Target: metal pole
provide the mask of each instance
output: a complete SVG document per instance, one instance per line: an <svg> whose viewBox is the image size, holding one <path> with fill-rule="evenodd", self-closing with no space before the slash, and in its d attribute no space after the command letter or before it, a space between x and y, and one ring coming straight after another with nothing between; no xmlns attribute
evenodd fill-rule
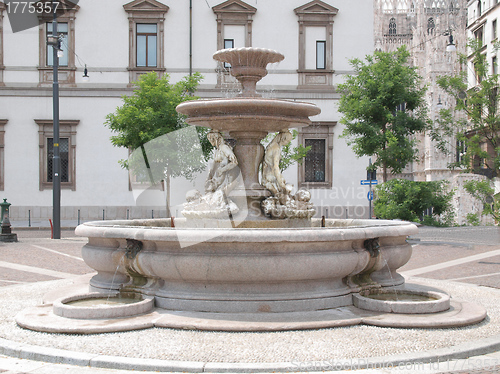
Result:
<svg viewBox="0 0 500 374"><path fill-rule="evenodd" d="M371 168L372 162L370 157L369 162L369 174L368 172L369 178L369 199L368 197L369 203L369 215L368 219L371 219L372 217L372 202L371 198L372 188L372 177Z"/></svg>
<svg viewBox="0 0 500 374"><path fill-rule="evenodd" d="M190 16L189 23L189 74L191 77L192 73L192 0L190 0L189 7L189 18Z"/></svg>
<svg viewBox="0 0 500 374"><path fill-rule="evenodd" d="M60 239L61 235L60 220L60 205L61 197L60 172L59 123L59 93L58 70L58 66L57 45L53 45L53 225L53 239ZM57 38L57 21L56 8L55 8L52 0L53 17L52 28L52 34L54 38Z"/></svg>

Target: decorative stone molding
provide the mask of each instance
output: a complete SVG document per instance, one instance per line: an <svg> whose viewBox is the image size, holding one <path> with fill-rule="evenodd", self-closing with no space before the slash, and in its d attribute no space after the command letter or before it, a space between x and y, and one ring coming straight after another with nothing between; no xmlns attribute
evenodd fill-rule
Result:
<svg viewBox="0 0 500 374"><path fill-rule="evenodd" d="M293 10L298 17L299 27L299 41L298 72L299 80L298 84L300 89L315 88L328 88L332 87L333 81L333 30L334 16L338 13L338 9L319 0L314 0ZM314 27L322 26L326 28L326 58L325 69L315 69L317 70L306 69L306 27Z"/></svg>
<svg viewBox="0 0 500 374"><path fill-rule="evenodd" d="M60 138L68 138L68 181L66 182L61 181L61 188L66 189L76 190L76 127L80 121L78 120L60 120L59 127L60 127L59 132ZM48 182L47 173L47 138L53 138L53 120L34 119L39 127L39 158L40 162L39 173L39 188L41 191L47 189L52 189L52 182Z"/></svg>
<svg viewBox="0 0 500 374"><path fill-rule="evenodd" d="M168 11L169 7L155 0L135 0L122 6L127 13L129 21L129 62L128 67L130 83L137 81L142 74L154 71L160 76L166 71L164 64L164 27L165 15ZM137 60L136 30L137 23L157 24L157 67L137 67Z"/></svg>
<svg viewBox="0 0 500 374"><path fill-rule="evenodd" d="M57 10L57 19L58 23L68 23L68 66L59 66L58 71L59 84L63 85L67 85L72 87L76 87L75 80L76 65L75 64L75 23L76 13L81 8L74 4L67 0L61 0ZM53 17L52 14L42 13L39 16L39 46L40 50L39 57L39 87L53 83L53 67L47 65L47 23L52 21Z"/></svg>

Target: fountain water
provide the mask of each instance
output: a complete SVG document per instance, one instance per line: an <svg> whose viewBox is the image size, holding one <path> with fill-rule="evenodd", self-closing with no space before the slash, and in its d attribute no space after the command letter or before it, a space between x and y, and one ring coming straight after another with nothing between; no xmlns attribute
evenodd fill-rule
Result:
<svg viewBox="0 0 500 374"><path fill-rule="evenodd" d="M120 290L154 300L156 308L161 309L161 318L152 313L146 326L172 327L246 331L313 328L366 323L376 324L385 321L379 312L361 311L353 305L353 295L367 295L378 290L404 287L404 278L396 271L411 258L411 246L405 239L418 231L412 223L380 220L315 219L309 192L303 189L292 195L292 188L283 178L278 168L280 147L290 141L289 128L309 125L309 117L321 113L314 104L261 98L256 91L256 83L267 74L267 63L281 61L284 57L280 53L266 49L242 48L218 51L214 56L217 61L230 63L231 73L242 83L242 94L237 98L191 101L180 104L176 110L186 115L188 123L212 128L209 139L216 148L213 167L209 173L204 192L190 191L182 214L187 218L177 218L173 228L169 219L88 222L79 226L75 234L89 238L82 251L85 262L98 273L90 280L91 291L105 293L118 283L123 285ZM23 327L59 332L73 331L75 321L64 331L59 316L50 315L42 322L33 322L35 311L18 314L17 321ZM445 314L418 322L419 326L433 326L440 317L439 327L464 324L462 317L454 324L454 315ZM266 149L259 142L270 132L277 132L276 137ZM226 131L237 141L234 150L225 143L221 133ZM480 308L474 316L466 319L469 324L484 319L486 312ZM424 313L437 311L435 307L421 302L420 311ZM355 300L360 307L364 306L362 296ZM413 322L405 320L404 325L410 327ZM439 311L447 309L440 303ZM262 164L262 177L258 174Z"/></svg>

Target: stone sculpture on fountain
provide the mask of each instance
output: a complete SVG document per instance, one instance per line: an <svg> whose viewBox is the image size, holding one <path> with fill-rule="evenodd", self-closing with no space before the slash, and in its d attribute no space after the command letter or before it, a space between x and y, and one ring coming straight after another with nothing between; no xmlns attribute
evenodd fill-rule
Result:
<svg viewBox="0 0 500 374"><path fill-rule="evenodd" d="M226 144L222 135L220 132L212 130L207 135L208 140L215 148L212 166L205 183L205 195L196 190L189 191L186 196L186 202L182 213L185 217L192 218L227 218L229 213L231 215L238 213L239 209L235 203L228 198L228 194L239 184L239 178L240 171L238 167L238 162L230 146Z"/></svg>
<svg viewBox="0 0 500 374"><path fill-rule="evenodd" d="M265 215L274 218L284 219L287 218L310 218L316 213L313 208L313 204L309 202L311 196L309 191L302 189L298 191L294 196L291 192L293 187L291 184L287 184L281 173L280 167L281 153L281 148L289 143L292 139L292 134L287 130L285 131L280 131L268 145L266 148L265 155L262 164L262 179L261 184L269 190L274 195L262 201L262 208Z"/></svg>

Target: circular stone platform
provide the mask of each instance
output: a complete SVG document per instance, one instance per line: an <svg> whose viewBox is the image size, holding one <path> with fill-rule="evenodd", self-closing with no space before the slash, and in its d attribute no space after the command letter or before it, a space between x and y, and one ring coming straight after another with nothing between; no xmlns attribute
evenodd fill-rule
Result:
<svg viewBox="0 0 500 374"><path fill-rule="evenodd" d="M467 327L426 329L406 328L384 328L367 325L296 331L255 333L219 332L150 328L134 331L93 335L50 334L23 329L16 325L14 317L17 313L42 301L44 293L49 289L56 290L44 298L46 302L51 303L69 290L84 292L88 284L88 276L73 284L68 280L55 281L12 287L0 288L0 353L19 357L36 357L40 360L52 362L69 362L96 367L134 368L138 370L181 371L234 371L236 367L242 372L297 370L299 364L313 361L350 362L355 366L360 362L386 362L408 360L428 362L468 356L497 350L500 345L500 319L499 290L456 283L412 278L406 283L417 283L423 286L443 290L451 294L453 303L456 299L469 300L488 309L488 317L480 323ZM387 316L394 325L402 315ZM371 320L382 325L384 320L374 316ZM352 344L353 340L362 343ZM328 369L320 367L316 370Z"/></svg>
<svg viewBox="0 0 500 374"><path fill-rule="evenodd" d="M61 301L82 298L81 287L77 283L73 289L67 287L63 297L52 302L27 308L16 315L16 322L22 327L40 332L90 334L143 329L154 327L167 328L233 332L272 331L315 329L360 325L414 328L443 328L467 326L481 322L487 316L486 311L482 306L458 299L449 300L450 308L441 312L413 314L394 314L389 311L361 309L353 305L317 311L270 313L220 313L173 311L157 308L149 312L142 309L139 314L112 318L100 318L96 315L88 318L69 317L59 312ZM399 291L409 290L410 292L429 293L434 292L428 287L411 283L395 288Z"/></svg>

